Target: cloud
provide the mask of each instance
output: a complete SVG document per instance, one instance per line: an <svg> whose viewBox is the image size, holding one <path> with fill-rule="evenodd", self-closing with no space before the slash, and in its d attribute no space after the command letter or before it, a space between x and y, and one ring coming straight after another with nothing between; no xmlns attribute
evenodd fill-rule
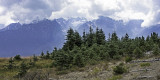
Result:
<svg viewBox="0 0 160 80"><path fill-rule="evenodd" d="M145 21L142 23L142 27L146 27L154 25L160 23L160 15L159 17L160 11L160 1L158 0L140 0L142 1L136 0L0 0L0 24L4 24L7 25L14 22L27 23L29 23L34 20L38 18L40 20L45 18L50 19L61 18L61 17L65 18L74 17L84 17L90 20L98 18L98 16L104 16L112 18L116 20L122 20L126 22L133 19L140 19Z"/></svg>
<svg viewBox="0 0 160 80"><path fill-rule="evenodd" d="M16 22L25 23L29 23L34 20L37 19L41 20L45 18L49 18L51 15L52 11L56 11L61 9L61 5L64 0L57 0L59 1L55 0L0 0L0 24L5 24L5 26L9 25L11 23Z"/></svg>

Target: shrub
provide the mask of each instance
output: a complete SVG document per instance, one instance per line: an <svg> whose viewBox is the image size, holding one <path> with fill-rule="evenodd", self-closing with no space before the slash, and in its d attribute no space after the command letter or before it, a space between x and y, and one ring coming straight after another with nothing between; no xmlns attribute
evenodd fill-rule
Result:
<svg viewBox="0 0 160 80"><path fill-rule="evenodd" d="M159 74L155 77L157 77L157 80L160 80L160 75Z"/></svg>
<svg viewBox="0 0 160 80"><path fill-rule="evenodd" d="M114 68L113 69L114 73L117 74L122 74L126 72L127 71L125 67L123 65L119 65Z"/></svg>
<svg viewBox="0 0 160 80"><path fill-rule="evenodd" d="M143 54L142 50L138 47L136 47L133 52L136 58L140 58L144 55Z"/></svg>
<svg viewBox="0 0 160 80"><path fill-rule="evenodd" d="M128 57L128 55L125 59L125 62L129 62L132 61L132 57Z"/></svg>
<svg viewBox="0 0 160 80"><path fill-rule="evenodd" d="M16 55L14 58L14 60L22 60L20 55Z"/></svg>
<svg viewBox="0 0 160 80"><path fill-rule="evenodd" d="M35 62L30 59L30 60L27 64L29 68L34 67L35 66Z"/></svg>
<svg viewBox="0 0 160 80"><path fill-rule="evenodd" d="M19 69L20 69L18 73L18 74L19 77L23 77L27 72L27 68L28 70L26 63L24 63L24 60L20 65Z"/></svg>
<svg viewBox="0 0 160 80"><path fill-rule="evenodd" d="M9 66L8 64L7 69L13 69L14 67L14 62L12 58L13 57L11 57L8 62L9 62Z"/></svg>
<svg viewBox="0 0 160 80"><path fill-rule="evenodd" d="M122 57L119 55L114 55L113 58L114 60L118 60Z"/></svg>

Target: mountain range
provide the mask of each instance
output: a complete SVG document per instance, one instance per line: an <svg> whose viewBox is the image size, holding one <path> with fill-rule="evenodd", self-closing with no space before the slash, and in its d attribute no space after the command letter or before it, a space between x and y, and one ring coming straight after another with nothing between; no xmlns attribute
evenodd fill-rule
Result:
<svg viewBox="0 0 160 80"><path fill-rule="evenodd" d="M0 30L0 57L9 57L14 56L17 54L19 54L23 56L30 56L34 54L39 54L43 51L44 52L49 51L51 52L52 51L54 47L60 48L62 47L64 42L65 42L65 36L69 28L74 28L72 29L77 30L82 36L83 31L89 31L89 27L92 26L95 31L96 27L102 28L105 33L107 39L109 33L116 32L119 37L121 37L125 35L125 33L128 33L131 39L132 38L140 36L146 36L150 34L152 32L156 32L160 34L160 26L159 24L145 28L141 27L143 20L130 20L129 22L125 22L121 20L115 20L111 18L107 17L100 16L98 19L96 19L89 21L87 19L83 18L72 18L66 19L62 18L51 20L46 19L42 20L36 20L31 23L27 24L13 23Z"/></svg>

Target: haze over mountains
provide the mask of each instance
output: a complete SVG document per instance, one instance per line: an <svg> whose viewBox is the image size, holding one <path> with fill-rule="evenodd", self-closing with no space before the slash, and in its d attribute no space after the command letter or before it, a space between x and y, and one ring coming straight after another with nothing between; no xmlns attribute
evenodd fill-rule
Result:
<svg viewBox="0 0 160 80"><path fill-rule="evenodd" d="M143 20L131 20L128 22L126 22L126 23L121 20L117 21L107 17L100 16L99 18L91 21L86 20L88 19L82 18L73 18L65 19L61 18L52 20L45 19L40 21L36 20L29 24L27 24L13 23L4 28L0 30L0 57L9 57L14 56L17 54L19 54L23 56L30 56L34 54L40 54L43 50L45 53L48 49L48 51L52 51L54 47L62 48L60 47L62 47L65 40L65 36L67 31L70 27L78 31L82 36L83 30L88 31L90 26L92 26L94 30L97 27L102 28L106 35L107 37L108 35L108 34L113 32L116 31L117 35L120 37L128 33L131 38L133 38L139 36L146 36L150 34L152 32L156 32L160 34L160 25L155 25L148 28L145 28L141 27L141 22L142 24Z"/></svg>

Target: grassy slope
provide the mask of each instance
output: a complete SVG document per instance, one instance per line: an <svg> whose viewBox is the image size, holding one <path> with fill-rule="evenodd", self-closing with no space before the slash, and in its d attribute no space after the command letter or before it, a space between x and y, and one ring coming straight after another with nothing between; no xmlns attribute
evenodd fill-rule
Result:
<svg viewBox="0 0 160 80"><path fill-rule="evenodd" d="M11 70L7 70L6 65L7 67L9 58L0 58L0 80L9 79L13 79L14 76L18 74L19 69L18 68L22 62L24 61L25 63L29 63L32 58L23 58L22 60L18 61L14 61L14 66L16 67L18 67ZM49 68L53 61L48 59L49 60L45 60L39 59L39 60L35 62L35 66L29 69L28 72L36 70L41 69ZM16 79L15 77L14 79Z"/></svg>
<svg viewBox="0 0 160 80"><path fill-rule="evenodd" d="M112 61L114 60L107 62L109 61L101 61L96 64L92 65L88 65L82 68L74 67L72 69L65 71L55 71L57 70L53 67L50 67L53 61L48 59L48 60L43 59L39 59L35 64L35 66L29 69L28 72L30 75L32 71L33 72L40 70L41 73L50 73L49 76L49 78L55 78L65 80L76 80L74 79L81 80L115 80L119 79L126 80L131 80L135 78L137 78L141 76L145 76L149 75L153 77L154 77L153 80L157 77L157 73L159 73L160 71L159 66L160 68L160 61L154 62L150 62L146 64L145 62L137 63L125 63L123 58L121 61ZM5 65L8 64L8 58L0 58L0 80L7 80L5 79L13 80L13 75L14 76L18 73L18 69L8 70L5 69ZM114 67L120 63L122 63L122 62L126 64L123 64L127 67L128 71L127 73L120 75L114 75L113 72L113 67ZM15 61L15 66L19 66L22 61L29 62L31 58L23 58L23 60L19 61ZM141 71L133 72L131 71L142 69L146 69L144 68L153 69L155 70L147 71ZM144 58L140 60L143 60L152 59L155 57L146 57ZM63 74L63 75L56 75L58 74ZM64 74L62 73L66 73L68 74ZM14 80L16 80L16 78L14 78ZM149 64L151 65L148 65Z"/></svg>

